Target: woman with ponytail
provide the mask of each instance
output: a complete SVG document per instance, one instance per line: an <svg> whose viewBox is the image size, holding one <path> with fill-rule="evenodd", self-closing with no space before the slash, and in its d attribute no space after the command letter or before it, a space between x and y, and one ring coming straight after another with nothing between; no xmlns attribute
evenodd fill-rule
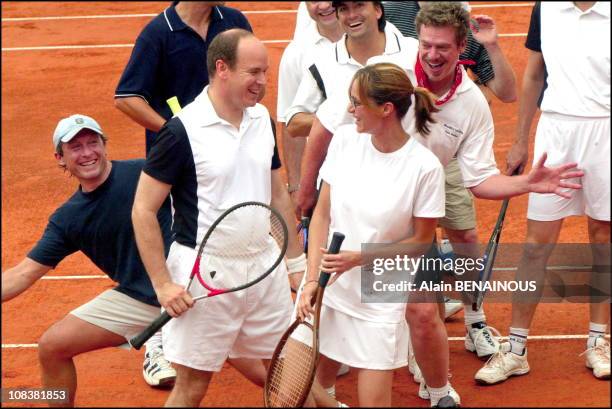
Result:
<svg viewBox="0 0 612 409"><path fill-rule="evenodd" d="M404 130L401 122L414 102L415 108L410 113L416 129L423 135L428 135L432 112L437 111L432 98L426 90L414 87L403 69L391 63L380 63L361 68L353 78L349 92L350 103L348 110L354 118L354 123L340 126L335 134L320 172L323 184L310 226L307 278L298 305L298 315L304 319L313 312L310 302L316 292L318 271L335 272L324 296L320 324L320 345L321 359L317 377L322 386L332 383L341 362L358 370L358 394L360 406L391 406L391 388L394 369L407 365L408 327L405 317L406 294L380 290L376 283L362 290L362 283L372 282L372 270L361 266L371 266L380 257L392 259L397 253L375 254L362 252L362 245L368 243L402 243L402 255L419 258L432 243L438 218L444 216L444 175L442 166L435 155ZM421 327L435 341L446 334L435 303L410 304L416 319L409 323ZM346 234L342 252L336 255L325 254L326 245L335 230ZM432 344L433 351L449 347L445 344ZM410 280L415 275L405 271L401 279ZM444 362L440 362L440 371L447 371Z"/></svg>

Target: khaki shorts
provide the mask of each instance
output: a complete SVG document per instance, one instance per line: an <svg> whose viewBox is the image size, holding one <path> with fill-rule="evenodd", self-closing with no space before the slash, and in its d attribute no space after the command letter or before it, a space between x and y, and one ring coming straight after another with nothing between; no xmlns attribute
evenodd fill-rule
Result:
<svg viewBox="0 0 612 409"><path fill-rule="evenodd" d="M69 312L80 319L124 337L128 340L137 335L148 326L160 315L160 307L152 306L137 300L116 290L112 289L104 292L85 304L84 304Z"/></svg>
<svg viewBox="0 0 612 409"><path fill-rule="evenodd" d="M461 171L457 159L453 158L445 168L446 179L445 184L446 203L445 212L445 217L439 220L439 225L445 228L455 230L468 230L476 227L476 217L473 197L470 191L464 186Z"/></svg>

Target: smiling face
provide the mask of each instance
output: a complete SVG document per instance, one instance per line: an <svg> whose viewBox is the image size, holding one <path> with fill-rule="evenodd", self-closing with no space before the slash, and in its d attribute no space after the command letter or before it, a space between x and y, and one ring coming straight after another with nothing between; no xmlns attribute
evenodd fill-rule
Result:
<svg viewBox="0 0 612 409"><path fill-rule="evenodd" d="M62 153L56 153L55 155L60 165L65 167L70 173L78 179L82 186L84 191L90 191L94 189L105 181L110 171L110 164L107 158L106 147L101 137L94 131L87 129L83 129L74 137L68 142L62 144Z"/></svg>
<svg viewBox="0 0 612 409"><path fill-rule="evenodd" d="M306 6L309 14L312 19L316 22L317 26L321 26L326 27L332 29L338 24L337 18L331 1L307 1Z"/></svg>
<svg viewBox="0 0 612 409"><path fill-rule="evenodd" d="M382 11L379 6L372 2L368 1L347 1L338 6L337 12L339 20L347 36L355 39L370 35L378 31L378 19L382 17Z"/></svg>
<svg viewBox="0 0 612 409"><path fill-rule="evenodd" d="M354 80L351 85L349 97L350 101L348 108L348 112L352 114L355 121L357 132L375 134L379 131L382 123L382 108L377 105L371 100L365 101L366 96L361 97L358 82Z"/></svg>
<svg viewBox="0 0 612 409"><path fill-rule="evenodd" d="M234 69L229 69L223 74L226 76L230 97L234 106L241 109L253 106L263 97L267 80L266 75L269 66L267 50L261 42L254 37L247 37L241 39L238 45L236 64Z"/></svg>
<svg viewBox="0 0 612 409"><path fill-rule="evenodd" d="M465 41L457 43L455 28L451 26L430 26L424 25L420 27L419 38L419 56L424 70L432 86L432 91L445 91L450 87L454 80L455 70L460 55L463 51L465 47Z"/></svg>

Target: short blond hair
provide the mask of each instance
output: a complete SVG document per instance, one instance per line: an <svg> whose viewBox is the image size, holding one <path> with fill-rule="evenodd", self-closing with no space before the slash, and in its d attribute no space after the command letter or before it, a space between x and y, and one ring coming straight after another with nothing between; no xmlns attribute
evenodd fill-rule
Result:
<svg viewBox="0 0 612 409"><path fill-rule="evenodd" d="M427 26L442 27L450 26L455 28L456 38L456 43L459 45L468 38L470 16L469 12L462 6L460 2L427 2L420 10L415 19L417 34L420 34L420 30L423 25Z"/></svg>

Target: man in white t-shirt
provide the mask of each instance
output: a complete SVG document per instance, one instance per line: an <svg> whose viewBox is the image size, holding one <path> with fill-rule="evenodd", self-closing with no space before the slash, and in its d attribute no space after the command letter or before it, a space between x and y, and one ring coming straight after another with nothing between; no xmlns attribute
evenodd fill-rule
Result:
<svg viewBox="0 0 612 409"><path fill-rule="evenodd" d="M610 378L610 344L604 337L610 318L610 68L610 2L537 2L533 10L526 45L530 51L524 77L516 140L507 157L507 174L518 168L521 173L527 164L529 132L545 82L540 108L542 112L536 131L534 154L535 159L543 152L548 152L552 163L575 161L584 169L583 190L574 194L571 200L561 200L553 195L533 194L529 195L526 245L517 272L517 277L540 281L543 277L552 248L548 243L557 243L564 217L586 215L593 259L593 286L608 295L591 299L589 331L586 347L586 366L592 369L595 378ZM501 382L514 375L522 375L529 372L526 345L530 326L538 303L521 300L512 304L512 317L508 340L474 377L479 383L490 384Z"/></svg>
<svg viewBox="0 0 612 409"><path fill-rule="evenodd" d="M316 68L314 55L320 50L325 50L341 38L343 31L337 19L330 1L308 1L300 3L300 10L302 6L306 13L306 18L312 22L299 30L299 36L294 36L294 40L290 43L284 51L280 62L278 78L277 121L280 125L283 142L283 153L285 166L287 174L288 190L293 199L299 187L300 170L301 158L306 141L302 138L294 138L289 135L285 125L287 121L285 115L292 103L304 73L312 75ZM296 35L298 32L299 15L298 11L298 19L296 23Z"/></svg>

